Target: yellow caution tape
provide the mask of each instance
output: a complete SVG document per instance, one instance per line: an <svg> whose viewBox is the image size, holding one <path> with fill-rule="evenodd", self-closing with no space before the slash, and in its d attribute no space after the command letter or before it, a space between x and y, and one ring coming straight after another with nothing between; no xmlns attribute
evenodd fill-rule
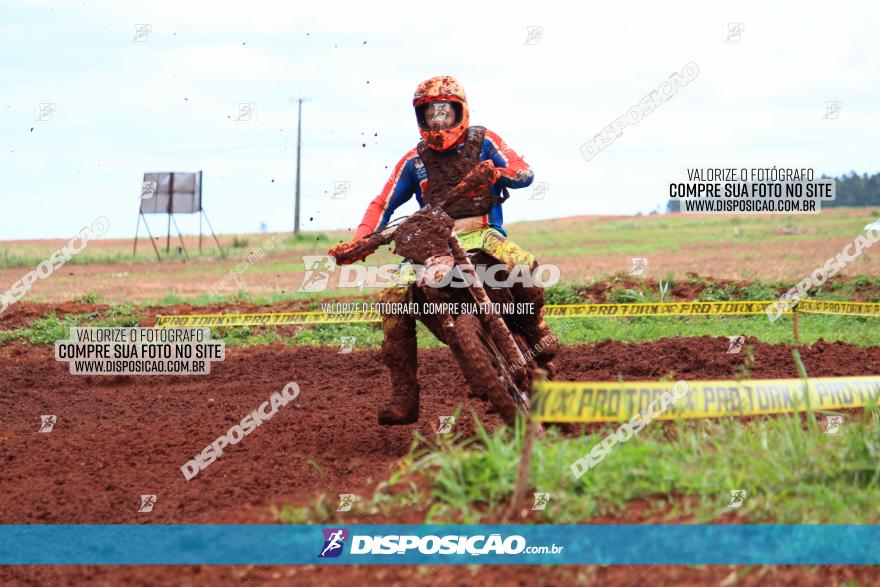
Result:
<svg viewBox="0 0 880 587"><path fill-rule="evenodd" d="M764 314L767 306L774 301L726 301L724 302L670 302L648 303L604 304L582 304L548 305L544 307L545 317L614 317L647 316L704 316L727 315L753 315ZM783 313L792 313L789 310Z"/></svg>
<svg viewBox="0 0 880 587"><path fill-rule="evenodd" d="M544 307L544 317L606 317L749 315L763 314L770 301L738 301L734 302L674 302L656 303L548 305ZM362 322L381 322L381 315L374 312L362 311L345 313L303 312L239 314L212 314L173 316L157 315L157 326L163 327L180 326L238 326L297 325Z"/></svg>
<svg viewBox="0 0 880 587"><path fill-rule="evenodd" d="M880 393L880 375L862 377L810 378L807 383L808 395L804 396L804 381L800 379L782 379L735 381L686 381L688 391L671 404L661 399L666 394L676 395L675 382L563 382L539 381L534 384L531 412L533 419L545 422L616 422L627 421L643 410L652 419L702 418L771 414L805 411L808 399L812 410L833 410L862 407L876 402Z"/></svg>
<svg viewBox="0 0 880 587"><path fill-rule="evenodd" d="M341 313L337 314L317 312L290 312L286 313L227 314L209 315L187 315L173 316L157 315L156 327L206 326L263 326L286 325L301 325L362 322L376 322L381 321L381 316L375 313L363 312Z"/></svg>
<svg viewBox="0 0 880 587"><path fill-rule="evenodd" d="M676 302L609 304L582 304L548 305L544 307L544 316L548 318L579 317L709 316L750 315L765 314L765 309L774 301L727 301L723 302ZM317 312L256 313L252 314L213 314L172 316L158 315L156 325L160 327L187 326L255 326L333 324L364 322L381 322L381 314L365 310L345 313ZM797 306L798 313L829 314L859 316L880 316L880 303L822 301L803 299ZM792 314L792 310L784 310L782 314Z"/></svg>
<svg viewBox="0 0 880 587"><path fill-rule="evenodd" d="M823 301L808 299L804 299L799 302L796 310L800 313L829 314L836 315L865 316L880 316L880 303L858 302L828 301Z"/></svg>

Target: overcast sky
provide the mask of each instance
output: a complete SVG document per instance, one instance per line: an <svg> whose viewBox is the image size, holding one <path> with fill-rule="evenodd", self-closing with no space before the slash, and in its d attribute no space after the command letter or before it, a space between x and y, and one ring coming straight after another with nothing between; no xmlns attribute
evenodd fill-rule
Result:
<svg viewBox="0 0 880 587"><path fill-rule="evenodd" d="M379 192L394 164L419 138L410 102L417 82L440 73L458 76L468 93L472 123L492 128L525 158L548 189L543 199L530 199L531 189L516 191L505 206L506 221L586 214L634 214L665 206L666 184L692 166L808 166L825 173L880 172L880 87L878 71L880 9L876 3L660 3L630 4L428 2L391 4L315 2L183 2L179 1L59 2L5 0L0 7L0 207L0 239L68 237L100 215L110 218L109 238L133 236L143 172L204 170L204 205L217 232L256 232L263 221L270 231L287 231L293 225L297 96L310 99L303 105L302 228L307 229L355 228L370 200ZM699 76L588 162L579 147L690 61L699 65ZM255 121L236 121L239 103L254 103ZM838 118L826 118L826 101L843 101ZM37 121L40 104L55 104L51 121ZM177 219L185 233L197 230L196 216ZM334 199L334 182L351 182L345 198ZM164 233L164 217L151 216L153 233ZM731 36L729 23L743 23L741 37Z"/></svg>

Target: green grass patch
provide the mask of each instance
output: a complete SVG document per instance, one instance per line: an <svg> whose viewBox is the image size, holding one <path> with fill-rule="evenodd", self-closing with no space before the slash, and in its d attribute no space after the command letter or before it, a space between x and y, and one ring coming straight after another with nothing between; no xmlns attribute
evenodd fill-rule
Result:
<svg viewBox="0 0 880 587"><path fill-rule="evenodd" d="M545 289L545 304L551 305L576 304L584 302L583 296L581 292L583 285L575 282L561 282Z"/></svg>
<svg viewBox="0 0 880 587"><path fill-rule="evenodd" d="M591 318L572 318L573 326L560 337L564 344L594 343L609 340L639 342L677 336L730 336L744 334L767 343L794 343L790 316L771 323L764 315L752 316ZM291 301L308 302L299 306L308 311L318 311L327 298L353 294L351 290L322 292L321 296L290 291L274 291L260 296L240 290L224 295L204 294L196 298L186 299L172 293L157 301L134 306L130 304L111 304L109 309L80 316L76 320L95 326L136 326L143 317L146 309L185 304L193 306L191 313L198 313L200 305L215 304L228 305L242 303L265 307ZM383 334L376 324L348 323L337 325L310 326L300 329L294 336L274 334L271 327L229 327L215 330L215 337L224 338L232 347L275 343L332 346L338 345L340 336L356 336L358 348L379 348ZM596 283L611 283L606 293L607 303L641 303L662 301L658 280L634 280L623 273L612 277L581 282L563 282L546 289L546 304L566 304L591 303L587 293ZM876 328L877 318L803 314L801 318L801 343L810 344L819 340L840 341L861 346L880 346L880 329ZM670 284L664 300L669 301L669 292L678 282L704 286L698 301L774 300L792 284L759 280L749 283L723 283L692 274L683 277L668 276L663 281ZM817 300L848 301L857 298L880 302L880 276L859 275L847 281L833 280L810 294ZM443 345L419 322L419 348L435 348ZM73 301L91 303L100 302L100 296L91 291L80 296ZM27 340L32 335L14 331L0 336L0 343L22 337ZM548 323L555 328L564 318L547 318ZM350 301L375 301L375 297L365 296Z"/></svg>
<svg viewBox="0 0 880 587"><path fill-rule="evenodd" d="M627 519L627 508L635 499L649 505L642 513L663 521L688 520L698 524L733 515L755 523L879 523L880 515L875 505L880 497L880 417L871 407L859 415L849 414L837 435L826 435L819 426L811 425L803 430L799 416L757 419L746 424L734 419L680 421L667 424L652 423L628 442L617 445L604 459L577 480L569 467L616 428L610 424L586 436L566 437L553 428L535 442L529 479L532 490L551 493L549 505L538 515L547 523L580 523L603 515ZM521 433L505 426L488 433L477 421L478 435L467 439L424 438L418 435L408 456L371 499L359 503L359 513L394 516L414 508L425 512L426 523L474 523L499 519L511 497L518 464ZM309 506L282 510L279 520L294 523L317 522L333 512ZM740 509L730 509L731 489L749 492Z"/></svg>
<svg viewBox="0 0 880 587"><path fill-rule="evenodd" d="M633 343L679 336L685 337L700 336L727 337L737 335L745 335L769 344L783 343L794 344L791 317L785 316L773 323L764 315L753 316L697 317L548 318L547 322L553 330L562 331L560 324L569 319L573 323L561 334L560 339L563 344L575 344L596 343L608 340ZM839 341L860 346L880 346L880 329L878 325L878 318L866 317L806 314L800 316L800 344L811 344L821 339L828 341Z"/></svg>
<svg viewBox="0 0 880 587"><path fill-rule="evenodd" d="M275 243L271 242L276 233L221 235L225 256L221 254L209 237L200 256L191 236L187 238L187 249L191 257L211 258L223 262L230 262L236 259L244 259L251 252L259 248L268 252L275 251L294 252L300 255L326 251L331 246L340 240L322 232L308 232L294 236L287 234ZM99 250L88 249L71 257L65 264L78 265L129 263L142 264L157 263L153 249L142 236L137 255L132 256L132 240L114 240L103 244ZM32 269L50 257L53 252L65 246L65 241L36 241L0 246L0 269L19 268ZM186 259L183 255L177 253L177 241L166 255L163 242L157 242L162 259Z"/></svg>
<svg viewBox="0 0 880 587"><path fill-rule="evenodd" d="M763 316L718 317L550 318L546 319L552 329L562 332L559 340L566 345L597 343L607 340L636 343L671 337L686 337L703 336L726 337L744 334L769 344L794 344L791 317L772 322ZM341 336L355 336L355 350L381 348L383 334L379 323L348 323L343 324L328 324L304 327L292 336L278 336L272 327L225 327L212 329L214 338L222 338L231 346L249 346L279 342L290 345L339 346ZM880 331L877 327L876 318L862 317L815 315L803 315L800 321L800 344L810 344L819 340L837 340L859 346L880 346ZM423 349L445 347L422 323L417 323L418 348ZM567 319L573 323L564 329L560 326Z"/></svg>
<svg viewBox="0 0 880 587"><path fill-rule="evenodd" d="M94 327L138 327L143 316L143 311L129 304L111 305L107 310L86 314L79 315L79 321L83 322L83 325Z"/></svg>
<svg viewBox="0 0 880 587"><path fill-rule="evenodd" d="M221 338L230 346L249 346L279 342L288 345L315 346L340 346L342 336L351 336L355 338L354 350L380 349L383 338L383 332L380 323L349 323L345 324L330 324L304 327L292 336L276 336L274 329L263 327L229 327L212 329L212 337ZM419 348L438 348L444 346L423 324L417 322L417 336Z"/></svg>
<svg viewBox="0 0 880 587"><path fill-rule="evenodd" d="M0 331L0 344L6 344L16 340L37 344L53 344L58 340L67 340L69 336L69 328L80 325L77 315L68 315L62 320L54 313L50 313L34 321L29 327L15 330Z"/></svg>
<svg viewBox="0 0 880 587"><path fill-rule="evenodd" d="M185 298L173 293L165 295L161 298L145 301L141 305L148 307L161 307L184 304L196 307L217 304L227 304L244 303L267 306L278 303L289 302L308 302L309 309L314 310L320 309L320 304L326 302L328 298L335 298L351 296L355 293L351 290L331 289L316 293L301 293L293 290L275 290L264 293L256 294L240 289L234 292L219 294L205 293Z"/></svg>
<svg viewBox="0 0 880 587"><path fill-rule="evenodd" d="M143 311L129 304L110 305L106 310L86 313L68 314L63 319L58 317L55 312L48 312L35 320L27 327L9 330L0 330L0 345L9 343L15 340L37 344L53 344L58 340L67 340L69 336L69 328L74 327L137 327L143 317Z"/></svg>
<svg viewBox="0 0 880 587"><path fill-rule="evenodd" d="M156 261L154 253L150 249L149 253L142 252L133 258L130 252L125 252L121 251L93 253L85 252L71 256L64 265L83 265L129 263L144 264ZM63 245L56 248L44 247L44 253L20 252L8 249L0 249L0 269L22 268L33 269L49 258L52 253ZM220 258L218 253L215 257Z"/></svg>
<svg viewBox="0 0 880 587"><path fill-rule="evenodd" d="M567 345L597 343L607 340L634 343L679 336L684 337L704 336L721 337L745 335L769 344L794 344L791 317L785 317L773 322L762 316L699 317L551 318L546 319L553 330L562 331L560 341ZM355 336L355 350L380 348L383 334L379 323L347 323L306 326L291 335L280 335L274 327L212 327L212 337L225 340L229 346L249 346L278 343L292 345L339 346L341 336ZM818 315L801 315L800 326L800 344L811 344L819 340L838 341L860 346L880 346L880 331L877 327L877 318L867 317ZM0 345L17 339L43 344L44 334L61 323L73 326L124 327L138 326L143 317L143 309L129 305L119 305L100 312L69 315L62 322L51 312L25 328L0 331ZM418 348L438 348L444 346L423 324L417 323ZM572 323L564 329L560 326L567 320Z"/></svg>

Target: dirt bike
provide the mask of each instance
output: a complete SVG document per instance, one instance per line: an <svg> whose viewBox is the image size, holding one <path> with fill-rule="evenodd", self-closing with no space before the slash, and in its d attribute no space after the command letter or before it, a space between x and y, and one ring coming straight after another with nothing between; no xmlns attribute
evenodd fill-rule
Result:
<svg viewBox="0 0 880 587"><path fill-rule="evenodd" d="M454 220L440 205L426 205L417 212L355 242L356 246L342 255L337 255L337 262L342 263L363 260L381 246L394 242L394 253L428 269L408 288L407 302L418 304L466 304L481 308L477 313L418 314L414 317L424 323L435 336L450 347L472 391L487 398L505 421L512 425L518 412L524 414L528 412L530 388L537 366L527 349L526 336L518 331L516 314L499 314L491 304L511 304L514 300L510 289L485 286L476 270L477 266L490 266L503 263L482 249L465 251L453 230ZM455 270L456 265L468 287L432 286L442 282L446 272ZM497 279L507 280L507 270L497 272Z"/></svg>

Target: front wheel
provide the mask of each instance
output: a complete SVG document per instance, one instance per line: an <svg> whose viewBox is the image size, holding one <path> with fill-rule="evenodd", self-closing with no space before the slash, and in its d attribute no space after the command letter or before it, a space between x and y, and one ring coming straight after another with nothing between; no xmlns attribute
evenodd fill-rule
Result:
<svg viewBox="0 0 880 587"><path fill-rule="evenodd" d="M477 316L470 314L464 314L455 317L455 332L457 347L455 354L465 377L474 392L484 392L506 423L513 424L518 411L524 415L526 410L525 404L521 399L524 395L514 382L508 369L505 368L504 360Z"/></svg>

